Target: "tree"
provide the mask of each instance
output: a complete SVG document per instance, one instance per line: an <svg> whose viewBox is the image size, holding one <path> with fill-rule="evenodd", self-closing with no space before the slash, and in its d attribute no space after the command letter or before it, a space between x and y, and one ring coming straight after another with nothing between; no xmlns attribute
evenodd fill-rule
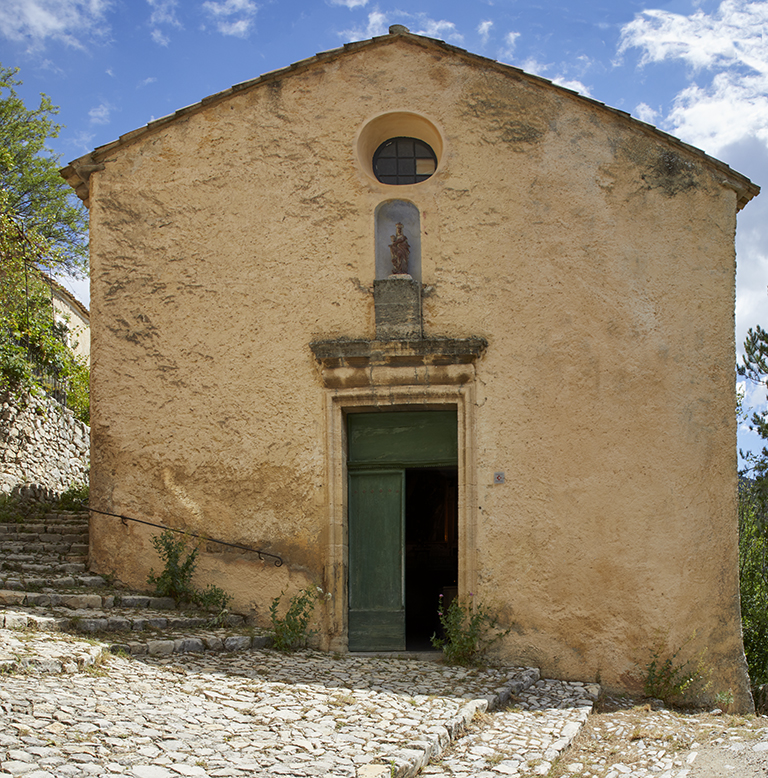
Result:
<svg viewBox="0 0 768 778"><path fill-rule="evenodd" d="M739 547L741 604L744 644L751 680L754 687L768 682L768 446L764 446L760 454L747 457L747 467L742 474L739 489ZM765 388L768 375L768 331L758 326L749 330L744 346L745 353L738 374ZM768 443L768 411L751 413L750 426Z"/></svg>
<svg viewBox="0 0 768 778"><path fill-rule="evenodd" d="M47 139L57 137L61 127L51 119L58 111L46 95L41 95L40 106L35 109L27 109L14 88L22 83L13 77L19 71L0 66L0 189L3 198L0 207L13 215L25 232L45 242L45 265L50 268L81 276L87 274L87 218L85 208L74 196L59 174L59 161L46 146Z"/></svg>
<svg viewBox="0 0 768 778"><path fill-rule="evenodd" d="M744 647L751 681L754 687L768 682L768 522L766 514L766 506L753 482L744 479L740 484L739 495L739 555L741 610Z"/></svg>
<svg viewBox="0 0 768 778"><path fill-rule="evenodd" d="M43 94L39 109L27 110L13 88L21 83L13 78L17 71L0 67L0 306L0 390L18 395L51 388L54 382L64 385L78 417L88 421L88 369L65 344L65 329L55 321L51 291L42 269L83 275L87 271L86 220L83 207L72 203L68 187L58 174L58 160L44 147L48 137L55 137L60 128L50 118L57 111Z"/></svg>

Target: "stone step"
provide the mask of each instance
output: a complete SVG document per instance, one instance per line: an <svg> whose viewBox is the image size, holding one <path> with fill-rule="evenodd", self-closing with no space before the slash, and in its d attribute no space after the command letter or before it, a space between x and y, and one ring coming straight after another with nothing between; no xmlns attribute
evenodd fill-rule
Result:
<svg viewBox="0 0 768 778"><path fill-rule="evenodd" d="M262 648L269 642L267 635L247 627L244 616L227 613L221 626L212 613L196 610L179 610L171 598L160 598L110 586L104 577L87 573L88 553L88 515L55 513L27 523L0 524L0 630L13 636L23 629L26 638L43 642L45 634L58 635L57 641L79 640L68 635L86 634L104 647L129 654L161 656L176 653ZM37 672L62 672L82 669L92 661L90 651L77 651L75 659L51 655L42 651L23 660L27 669ZM9 660L18 669L17 656ZM4 667L0 649L0 672Z"/></svg>
<svg viewBox="0 0 768 778"><path fill-rule="evenodd" d="M48 532L77 533L87 532L89 527L88 519L72 521L63 520L47 521L13 522L0 522L0 536L29 533L27 534L38 534Z"/></svg>
<svg viewBox="0 0 768 778"><path fill-rule="evenodd" d="M33 546L25 546L20 550L9 550L1 557L7 561L27 562L34 561L44 563L48 560L53 562L70 561L83 561L87 559L89 549L87 545L77 544L70 544L58 546L51 544L41 544Z"/></svg>
<svg viewBox="0 0 768 778"><path fill-rule="evenodd" d="M43 542L38 540L32 541L0 541L0 553L4 556L17 553L40 553L59 554L73 552L83 554L88 552L88 542Z"/></svg>
<svg viewBox="0 0 768 778"><path fill-rule="evenodd" d="M95 635L106 633L134 633L148 631L159 636L168 631L187 631L209 627L214 624L214 614L200 612L136 610L115 607L110 609L78 608L59 606L42 607L26 606L9 606L0 611L0 627L7 629L23 629L50 632L65 632ZM232 614L225 617L225 626L245 628L245 617Z"/></svg>
<svg viewBox="0 0 768 778"><path fill-rule="evenodd" d="M272 643L271 637L265 634L252 634L230 628L207 628L198 630L193 633L173 631L159 637L138 633L123 642L86 642L75 636L70 638L60 633L55 639L42 633L26 633L21 637L11 630L0 629L0 674L19 672L42 673L75 673L97 665L110 653L140 656L168 656L176 654L211 652L235 652L269 647Z"/></svg>
<svg viewBox="0 0 768 778"><path fill-rule="evenodd" d="M64 533L58 532L26 532L6 533L0 534L0 546L4 546L8 544L19 543L27 544L34 543L88 543L89 532L87 530L82 532L69 531Z"/></svg>
<svg viewBox="0 0 768 778"><path fill-rule="evenodd" d="M71 562L57 559L44 562L26 561L20 561L12 560L0 563L3 572L9 572L11 571L23 574L35 574L40 577L54 573L65 573L72 574L83 573L86 571L87 565L85 561Z"/></svg>
<svg viewBox="0 0 768 778"><path fill-rule="evenodd" d="M21 576L14 573L0 572L0 589L16 591L40 590L45 587L66 590L78 587L95 588L105 587L108 583L102 576L91 574L85 574L73 576L65 574L55 574L44 576Z"/></svg>
<svg viewBox="0 0 768 778"><path fill-rule="evenodd" d="M18 590L0 590L0 607L5 606L64 607L74 609L110 609L114 608L160 610L178 610L173 598L123 592L98 593L69 592L47 587L38 592Z"/></svg>

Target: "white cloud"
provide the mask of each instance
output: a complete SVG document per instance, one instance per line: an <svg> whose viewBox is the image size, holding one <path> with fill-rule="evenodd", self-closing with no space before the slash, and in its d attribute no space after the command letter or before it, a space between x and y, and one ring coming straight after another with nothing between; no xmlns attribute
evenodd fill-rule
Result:
<svg viewBox="0 0 768 778"><path fill-rule="evenodd" d="M724 0L715 13L708 15L701 11L685 16L658 10L645 11L622 29L619 53L623 54L633 47L642 50L640 66L667 61L682 61L691 68L696 80L678 93L667 119L668 126L675 134L713 154L742 138L753 135L768 143L768 3L745 0Z"/></svg>
<svg viewBox="0 0 768 778"><path fill-rule="evenodd" d="M153 76L151 76L146 78L139 82L138 87L139 88L141 88L149 85L156 82L157 78Z"/></svg>
<svg viewBox="0 0 768 778"><path fill-rule="evenodd" d="M357 27L341 31L339 35L347 41L352 41L363 40L374 37L384 35L388 33L388 26L386 16L382 13L378 11L373 11L368 14L368 20L365 28Z"/></svg>
<svg viewBox="0 0 768 778"><path fill-rule="evenodd" d="M352 9L365 6L369 0L330 0L332 5L341 5L345 6L350 9Z"/></svg>
<svg viewBox="0 0 768 778"><path fill-rule="evenodd" d="M560 86L577 92L585 96L591 97L590 88L578 79L570 79L561 74L557 74L549 77L552 82Z"/></svg>
<svg viewBox="0 0 768 778"><path fill-rule="evenodd" d="M765 73L766 65L765 54L768 41L764 40L768 21L768 3L745 0L724 0L715 14L709 15L700 10L688 17L659 10L645 10L622 29L619 50L620 55L632 46L644 49L640 65L671 59L683 60L696 69L731 66L735 64L745 64Z"/></svg>
<svg viewBox="0 0 768 778"><path fill-rule="evenodd" d="M168 46L170 42L170 38L166 31L160 28L164 25L179 28L183 27L176 14L176 9L178 5L178 0L147 0L148 3L152 10L148 23L151 29L150 35L153 41L159 45Z"/></svg>
<svg viewBox="0 0 768 778"><path fill-rule="evenodd" d="M654 125L659 115L659 112L650 107L647 103L642 102L635 107L635 115L642 121Z"/></svg>
<svg viewBox="0 0 768 778"><path fill-rule="evenodd" d="M149 21L150 25L169 24L176 26L181 26L176 14L176 9L178 4L177 0L146 0L152 9Z"/></svg>
<svg viewBox="0 0 768 778"><path fill-rule="evenodd" d="M350 29L342 30L338 35L348 41L362 40L388 34L390 24L403 24L414 34L435 38L458 44L463 43L463 37L458 31L454 23L446 20L435 20L423 13L413 14L398 11L392 21L388 21L385 14L377 10L369 13L367 25L363 27L358 26Z"/></svg>
<svg viewBox="0 0 768 778"><path fill-rule="evenodd" d="M250 0L224 0L220 3L209 0L203 3L203 8L215 22L217 30L222 34L237 37L247 37L252 27L259 6Z"/></svg>
<svg viewBox="0 0 768 778"><path fill-rule="evenodd" d="M85 152L91 151L93 148L93 141L96 135L92 132L78 131L71 139L67 141L69 145L71 145L80 151Z"/></svg>
<svg viewBox="0 0 768 778"><path fill-rule="evenodd" d="M490 34L491 29L494 23L490 19L485 21L481 22L477 29L478 34L481 36L482 42L483 45L487 44Z"/></svg>
<svg viewBox="0 0 768 778"><path fill-rule="evenodd" d="M106 14L111 5L111 0L24 0L24 2L0 3L0 34L13 41L28 43L30 49L41 48L47 40L55 40L78 49L85 49L85 39L103 37L109 32L106 26Z"/></svg>
<svg viewBox="0 0 768 778"><path fill-rule="evenodd" d="M517 39L520 37L520 33L516 32L508 32L504 38L504 47L500 50L498 58L503 61L511 61L514 51Z"/></svg>
<svg viewBox="0 0 768 778"><path fill-rule="evenodd" d="M161 30L157 28L152 30L150 35L152 40L157 44L163 46L168 46L170 42L170 37Z"/></svg>
<svg viewBox="0 0 768 778"><path fill-rule="evenodd" d="M110 116L113 106L107 102L102 102L101 104L89 110L88 115L92 124L108 124L110 120Z"/></svg>
<svg viewBox="0 0 768 778"><path fill-rule="evenodd" d="M542 63L535 59L529 58L523 62L520 66L526 72L543 77L562 87L578 92L586 96L591 96L590 88L581 81L577 79L568 78L564 73L558 70L554 74L550 73L554 66L550 63Z"/></svg>
<svg viewBox="0 0 768 778"><path fill-rule="evenodd" d="M463 37L458 31L454 23L444 20L435 20L422 13L416 16L415 20L418 27L410 30L416 34L439 39L455 43L463 43Z"/></svg>

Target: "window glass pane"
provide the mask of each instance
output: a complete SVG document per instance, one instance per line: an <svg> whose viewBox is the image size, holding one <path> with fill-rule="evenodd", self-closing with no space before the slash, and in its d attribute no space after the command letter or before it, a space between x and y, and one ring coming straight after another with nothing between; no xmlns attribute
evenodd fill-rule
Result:
<svg viewBox="0 0 768 778"><path fill-rule="evenodd" d="M399 138L397 141L397 152L399 157L406 156L414 156L414 140L409 138Z"/></svg>
<svg viewBox="0 0 768 778"><path fill-rule="evenodd" d="M377 165L378 171L381 175L393 175L397 173L397 160L393 158L385 158L379 160Z"/></svg>
<svg viewBox="0 0 768 778"><path fill-rule="evenodd" d="M435 172L435 160L430 158L428 159L416 159L416 171L417 175L430 176Z"/></svg>
<svg viewBox="0 0 768 778"><path fill-rule="evenodd" d="M430 146L421 140L407 137L396 137L388 140L381 144L374 154L373 159L373 171L377 179L383 183L405 185L419 182L425 180L435 173L437 163L436 156Z"/></svg>
<svg viewBox="0 0 768 778"><path fill-rule="evenodd" d="M387 141L380 147L377 153L379 157L397 157L397 144L393 141Z"/></svg>

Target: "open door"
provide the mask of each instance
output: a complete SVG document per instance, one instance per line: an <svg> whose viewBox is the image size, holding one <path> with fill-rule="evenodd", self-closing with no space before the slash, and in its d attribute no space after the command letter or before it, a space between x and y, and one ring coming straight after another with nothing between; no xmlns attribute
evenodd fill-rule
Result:
<svg viewBox="0 0 768 778"><path fill-rule="evenodd" d="M356 519L349 524L349 650L366 650L372 646L379 650L405 650L405 609L403 549L404 541L404 480L402 470L390 470L375 472L354 472L350 474L349 489L349 514Z"/></svg>
<svg viewBox="0 0 768 778"><path fill-rule="evenodd" d="M348 418L348 608L348 643L350 651L391 651L429 648L429 637L436 629L437 594L456 583L458 569L458 534L456 524L458 493L457 463L458 457L457 415L455 411L398 411L352 414Z"/></svg>

